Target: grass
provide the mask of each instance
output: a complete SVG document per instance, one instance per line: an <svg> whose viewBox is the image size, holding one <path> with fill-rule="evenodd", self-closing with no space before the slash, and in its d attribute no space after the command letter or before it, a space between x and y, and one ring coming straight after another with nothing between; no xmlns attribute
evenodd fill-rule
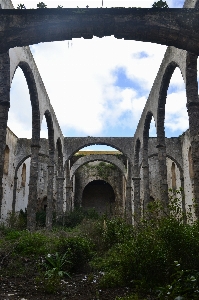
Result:
<svg viewBox="0 0 199 300"><path fill-rule="evenodd" d="M61 278L68 275L72 275L85 270L91 274L100 272L102 275L99 284L100 288L129 287L135 291L133 295L126 296L117 300L145 299L149 293L155 299L199 299L199 221L184 223L184 217L181 209L181 205L177 194L171 195L169 206L165 211L157 200L149 208L147 216L135 227L126 223L123 219L117 218L109 219L105 217L99 218L93 211L90 218L88 213L82 219L82 212L74 211L72 216L67 216L69 221L65 227L55 227L51 232L41 229L33 233L27 231L1 226L0 231L1 241L0 246L1 268L2 275L8 276L15 271L18 276L31 276L39 278L39 282L45 282L44 288L49 292L54 292L59 286ZM48 255L52 258L53 263L47 267ZM29 265L24 264L24 260L28 261ZM56 266L54 272L52 265Z"/></svg>

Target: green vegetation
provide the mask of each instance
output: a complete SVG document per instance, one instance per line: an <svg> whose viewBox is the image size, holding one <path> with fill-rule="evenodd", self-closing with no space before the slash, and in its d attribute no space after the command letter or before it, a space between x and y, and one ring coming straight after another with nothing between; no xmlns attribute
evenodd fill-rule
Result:
<svg viewBox="0 0 199 300"><path fill-rule="evenodd" d="M160 0L156 2L154 2L154 5L153 3L152 8L169 8L169 7L166 1Z"/></svg>
<svg viewBox="0 0 199 300"><path fill-rule="evenodd" d="M108 178L108 177L112 175L112 171L118 170L116 166L109 163L106 163L102 161L95 165L92 165L88 163L83 166L85 166L87 170L94 170L96 172L96 176L100 177L101 178L106 181Z"/></svg>
<svg viewBox="0 0 199 300"><path fill-rule="evenodd" d="M169 8L169 7L166 1L160 0L156 2L155 1L153 5L152 4L152 8ZM37 8L47 8L47 6L44 2L40 2L37 4ZM25 5L20 3L19 5L18 3L17 9L26 9ZM80 9L77 5L78 11L73 11L76 13L84 13L85 11L86 10ZM58 5L57 8L63 8L63 6L62 5ZM111 7L114 8L126 8L124 7ZM86 7L88 8L89 6L87 5Z"/></svg>
<svg viewBox="0 0 199 300"><path fill-rule="evenodd" d="M63 227L57 225L51 232L41 229L31 233L26 230L21 230L3 226L0 227L0 244L1 272L2 276L30 276L34 278L38 287L50 293L54 293L59 289L61 280L65 278L73 277L73 274L82 273L85 269L87 275L91 277L95 274L101 274L98 278L98 285L100 289L119 287L130 287L134 293L121 298L118 297L114 300L129 300L148 299L147 294L154 299L168 300L179 299L199 299L199 221L193 221L190 212L185 220L181 206L180 191L170 194L170 205L164 209L158 200L151 203L145 218L140 221L136 226L129 225L121 218L110 218L100 217L93 211L87 214L79 209L67 216L68 220Z"/></svg>
<svg viewBox="0 0 199 300"><path fill-rule="evenodd" d="M37 8L47 8L47 6L44 2L40 2L37 4Z"/></svg>
<svg viewBox="0 0 199 300"><path fill-rule="evenodd" d="M17 9L26 9L25 5L20 3L20 4L17 5Z"/></svg>

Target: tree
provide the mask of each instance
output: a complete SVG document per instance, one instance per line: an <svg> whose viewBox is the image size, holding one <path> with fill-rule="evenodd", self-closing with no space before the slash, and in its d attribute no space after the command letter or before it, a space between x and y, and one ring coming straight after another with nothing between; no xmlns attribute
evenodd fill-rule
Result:
<svg viewBox="0 0 199 300"><path fill-rule="evenodd" d="M26 9L25 5L20 3L19 5L18 3L17 9Z"/></svg>
<svg viewBox="0 0 199 300"><path fill-rule="evenodd" d="M156 2L154 2L154 5L153 3L152 8L169 8L169 7L166 1L160 0Z"/></svg>
<svg viewBox="0 0 199 300"><path fill-rule="evenodd" d="M40 2L37 4L37 8L47 8L47 6L44 2Z"/></svg>

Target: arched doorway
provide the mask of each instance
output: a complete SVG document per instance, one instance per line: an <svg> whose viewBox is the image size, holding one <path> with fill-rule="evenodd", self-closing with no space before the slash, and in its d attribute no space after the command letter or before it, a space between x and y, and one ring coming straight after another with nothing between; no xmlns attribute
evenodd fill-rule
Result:
<svg viewBox="0 0 199 300"><path fill-rule="evenodd" d="M115 201L115 194L113 189L109 183L103 180L94 180L89 183L88 183L84 189L82 196L82 205L83 209L87 210L93 208L100 214L103 214L112 215L114 211Z"/></svg>

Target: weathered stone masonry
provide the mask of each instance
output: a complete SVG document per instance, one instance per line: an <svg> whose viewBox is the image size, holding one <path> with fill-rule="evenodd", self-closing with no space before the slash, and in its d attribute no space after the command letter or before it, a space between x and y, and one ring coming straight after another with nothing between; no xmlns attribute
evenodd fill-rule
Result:
<svg viewBox="0 0 199 300"><path fill-rule="evenodd" d="M0 152L0 200L1 220L5 222L8 212L16 212L27 207L28 217L28 229L35 230L35 213L40 208L46 208L47 216L46 225L50 229L52 225L52 210L56 210L57 218L61 218L63 211L71 211L77 203L82 203L84 189L92 182L106 186L108 192L108 183L112 188L115 198L113 213L125 216L132 223L132 216L135 223L145 211L149 202L156 198L161 199L164 204L168 203L167 189L171 188L176 189L183 186L185 196L182 200L182 207L185 212L195 197L196 203L195 216L199 218L199 107L197 73L197 56L199 52L198 13L199 0L185 0L184 9L153 10L149 9L88 9L78 15L76 9L50 10L11 10L13 6L10 0L0 0L1 7L0 14ZM102 138L98 137L72 138L64 138L33 57L28 45L40 42L70 39L77 37L91 38L95 35L100 37L112 34L117 38L121 38L155 42L168 45L166 52L153 85L135 133L134 137L124 138ZM32 140L17 138L11 130L7 128L7 123L10 100L10 88L15 71L19 66L22 70L28 85L32 110ZM172 75L177 66L181 71L186 88L189 128L187 132L178 138L165 139L164 123L167 92ZM82 158L74 159L75 155L81 148L95 144L107 144L122 152L123 159L116 154L94 154ZM116 166L115 171L104 180L99 175L91 172L93 166L99 165L100 161ZM48 140L40 139L40 127L44 114L46 118L48 130ZM157 130L157 138L149 138L149 131L152 115L155 121ZM48 32L37 31L45 22ZM87 167L87 177L85 171Z"/></svg>

